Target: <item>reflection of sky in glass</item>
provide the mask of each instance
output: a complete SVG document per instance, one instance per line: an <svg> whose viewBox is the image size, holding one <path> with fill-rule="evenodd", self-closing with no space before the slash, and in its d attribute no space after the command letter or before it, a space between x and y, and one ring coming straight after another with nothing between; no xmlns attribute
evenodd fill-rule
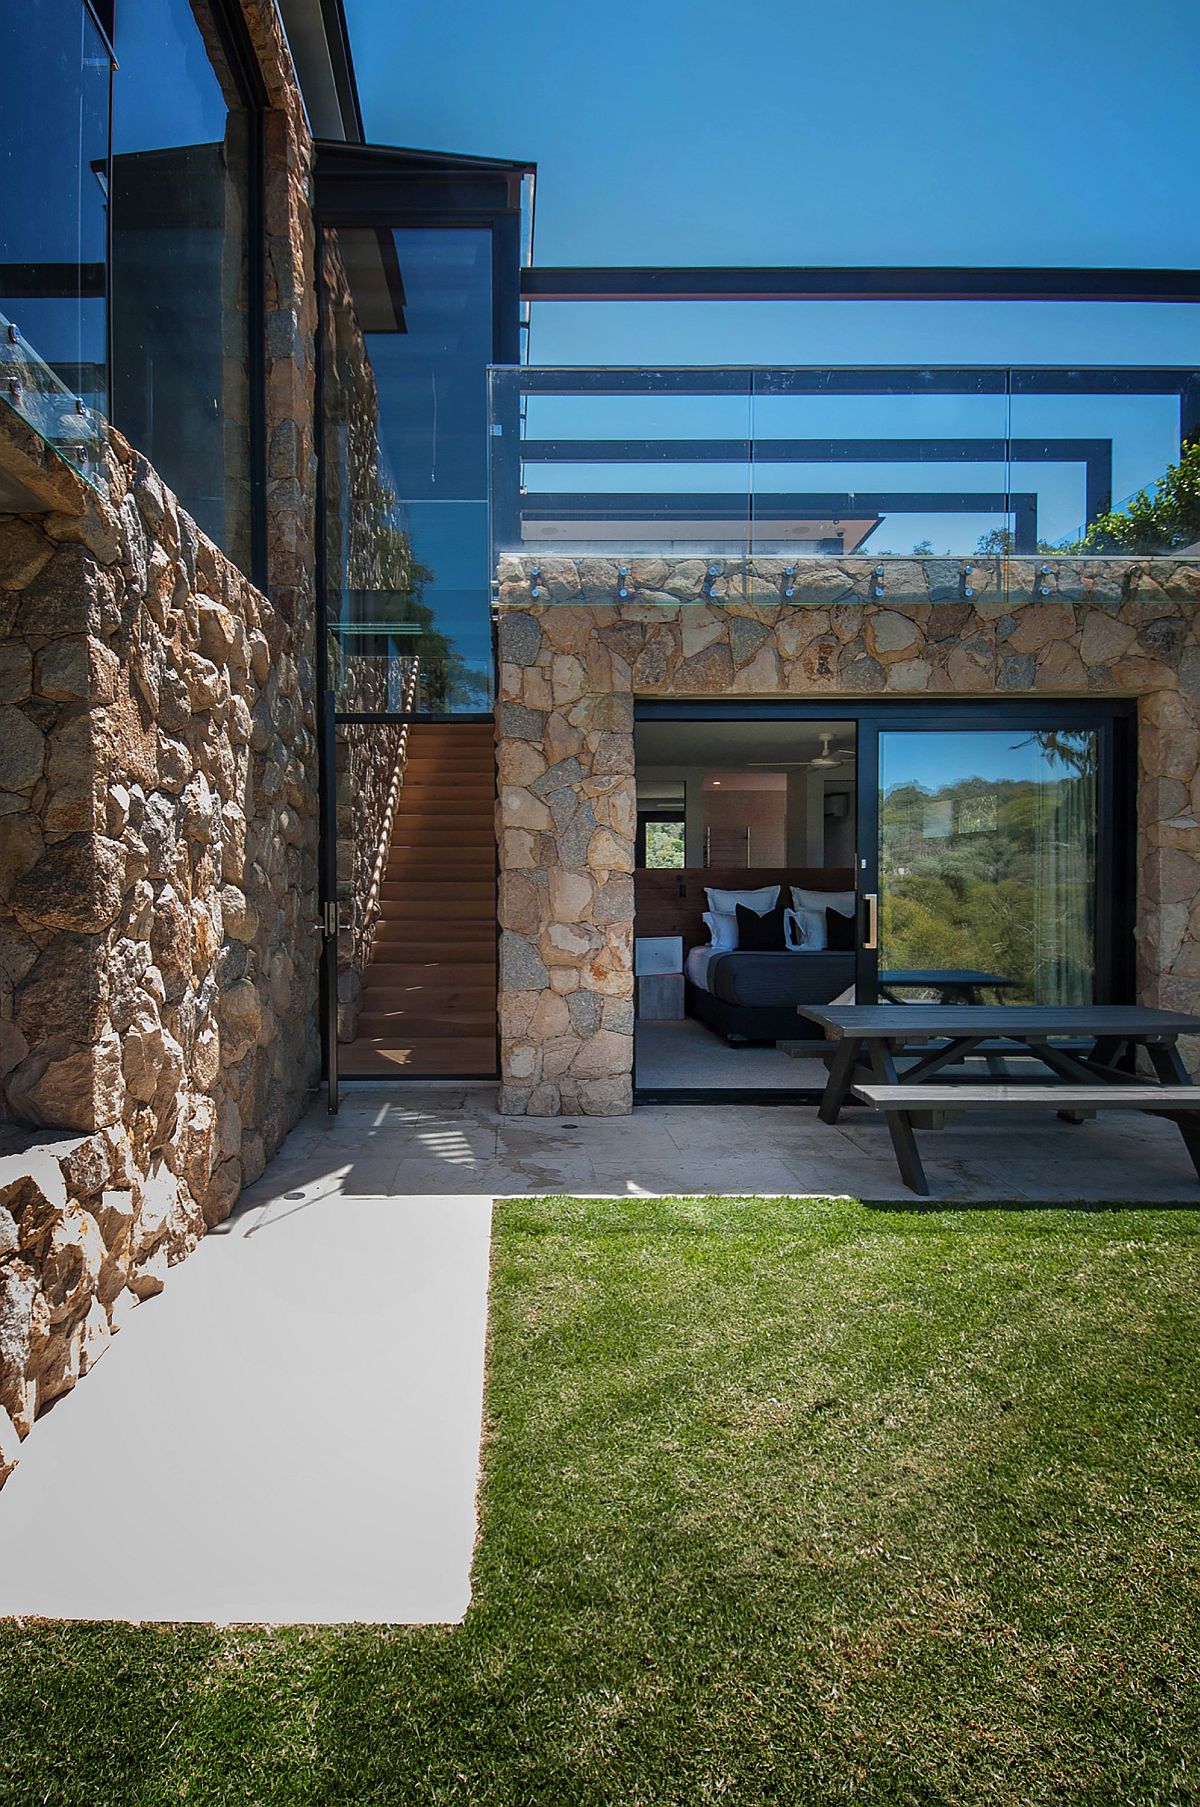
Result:
<svg viewBox="0 0 1200 1807"><path fill-rule="evenodd" d="M116 11L116 49L118 64L113 93L113 154L215 142L225 137L226 105L187 0L121 0Z"/></svg>
<svg viewBox="0 0 1200 1807"><path fill-rule="evenodd" d="M1086 516L1085 463L1080 455L1051 460L1033 456L1037 447L1016 445L1011 460L980 455L1022 440L1111 441L1114 505L1154 481L1178 454L1179 404L1177 395L1007 395L984 389L961 395L859 395L762 393L748 372L745 391L731 394L531 395L526 404L525 439L655 440L666 442L653 456L634 463L527 462L523 482L530 493L570 492L585 495L664 493L787 495L864 493L903 496L870 538L873 551L904 553L928 538L935 552L970 553L981 535L1007 522L1002 505L981 498L1031 494L1036 500L1038 539L1052 542L1076 536ZM790 440L880 441L878 457L798 462L771 460L765 441ZM671 441L732 441L755 450L754 461L690 462L670 457ZM888 441L976 441L951 459L887 457ZM948 515L919 501L937 490L981 497L979 507Z"/></svg>
<svg viewBox="0 0 1200 1807"><path fill-rule="evenodd" d="M103 410L105 406L106 305L102 297L80 293L95 287L90 278L105 259L107 230L104 181L107 154L110 57L86 9L34 4L12 10L0 70L0 311L14 325L35 356L57 367L67 387ZM61 288L56 297L29 293L27 265L63 266L47 286ZM1 267L12 266L16 281L5 282Z"/></svg>
<svg viewBox="0 0 1200 1807"><path fill-rule="evenodd" d="M400 496L440 500L486 495L486 389L484 372L492 349L491 232L483 227L446 230L407 227L392 234L404 290L404 332L367 334L367 344L379 394L381 446L389 476Z"/></svg>
<svg viewBox="0 0 1200 1807"><path fill-rule="evenodd" d="M491 233L484 227L447 230L416 227L395 230L393 237L403 289L403 331L366 333L366 343L378 396L378 475L396 498L389 512L391 525L407 536L415 562L424 569L415 602L433 612L433 632L445 636L471 669L484 673L490 668L489 567L486 499L486 366L492 348ZM388 621L405 616L405 598L378 597L372 618Z"/></svg>
<svg viewBox="0 0 1200 1807"><path fill-rule="evenodd" d="M908 785L918 785L931 792L972 777L988 781L1025 781L1040 782L1072 776L1071 768L1041 749L1030 730L919 732L890 730L880 735L880 783L884 794ZM1065 744L1085 750L1093 738L1087 733L1057 736Z"/></svg>

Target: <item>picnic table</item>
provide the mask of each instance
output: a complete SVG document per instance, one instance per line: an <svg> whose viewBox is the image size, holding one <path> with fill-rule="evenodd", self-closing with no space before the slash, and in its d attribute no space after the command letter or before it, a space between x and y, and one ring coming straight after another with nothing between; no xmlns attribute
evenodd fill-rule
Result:
<svg viewBox="0 0 1200 1807"><path fill-rule="evenodd" d="M909 1002L893 995L896 990L911 989L936 990L942 1004L982 1004L984 989L1002 991L1014 986L1015 981L1002 975L973 969L889 969L878 973L877 988L887 1000L894 1003Z"/></svg>
<svg viewBox="0 0 1200 1807"><path fill-rule="evenodd" d="M900 1173L911 1191L929 1193L913 1130L913 1114L950 1109L1047 1106L1078 1121L1078 1113L1113 1108L1149 1111L1174 1120L1200 1176L1200 1087L1194 1086L1176 1046L1180 1035L1200 1035L1200 1017L1136 1006L1048 1006L949 1004L883 1005L867 1006L799 1006L799 1014L817 1024L837 1045L819 1112L822 1122L836 1123L842 1106L852 1097L885 1113ZM976 1052L1035 1060L1043 1071L1031 1080L931 1080ZM1144 1047L1155 1076L1142 1080L1128 1071L1127 1053ZM899 1071L895 1061L927 1042L929 1049Z"/></svg>

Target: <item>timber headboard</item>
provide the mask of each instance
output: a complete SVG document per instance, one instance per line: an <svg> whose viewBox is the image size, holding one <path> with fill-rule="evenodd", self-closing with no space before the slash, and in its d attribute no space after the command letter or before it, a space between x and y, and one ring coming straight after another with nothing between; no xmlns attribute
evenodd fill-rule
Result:
<svg viewBox="0 0 1200 1807"><path fill-rule="evenodd" d="M642 936L683 935L685 953L693 946L708 944L709 935L701 917L707 908L706 887L746 890L778 883L784 890L792 884L815 890L842 891L854 889L855 875L852 867L809 868L805 867L768 868L743 866L664 869L638 868L634 875L635 897L635 935Z"/></svg>

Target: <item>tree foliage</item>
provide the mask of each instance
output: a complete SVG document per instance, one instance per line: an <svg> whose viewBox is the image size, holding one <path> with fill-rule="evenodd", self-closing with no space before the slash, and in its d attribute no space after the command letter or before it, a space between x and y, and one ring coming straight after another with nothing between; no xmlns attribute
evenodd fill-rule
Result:
<svg viewBox="0 0 1200 1807"><path fill-rule="evenodd" d="M1000 973L1013 982L1010 1001L1079 1002L1090 997L1094 905L1092 860L1086 845L1095 762L1090 744L1080 736L1035 736L1049 768L1041 781L967 778L931 791L916 783L897 786L880 798L881 967L980 968Z"/></svg>
<svg viewBox="0 0 1200 1807"><path fill-rule="evenodd" d="M1200 439L1184 446L1178 464L1170 465L1152 488L1143 489L1121 509L1097 516L1079 542L1057 550L1101 553L1158 554L1181 549L1200 541Z"/></svg>

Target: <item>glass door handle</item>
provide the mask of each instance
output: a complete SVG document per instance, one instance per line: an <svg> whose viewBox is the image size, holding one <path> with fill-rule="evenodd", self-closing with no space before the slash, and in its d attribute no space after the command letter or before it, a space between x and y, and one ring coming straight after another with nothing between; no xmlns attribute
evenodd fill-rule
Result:
<svg viewBox="0 0 1200 1807"><path fill-rule="evenodd" d="M863 901L866 911L866 926L863 946L867 950L876 950L878 946L878 895L874 893L863 893Z"/></svg>

